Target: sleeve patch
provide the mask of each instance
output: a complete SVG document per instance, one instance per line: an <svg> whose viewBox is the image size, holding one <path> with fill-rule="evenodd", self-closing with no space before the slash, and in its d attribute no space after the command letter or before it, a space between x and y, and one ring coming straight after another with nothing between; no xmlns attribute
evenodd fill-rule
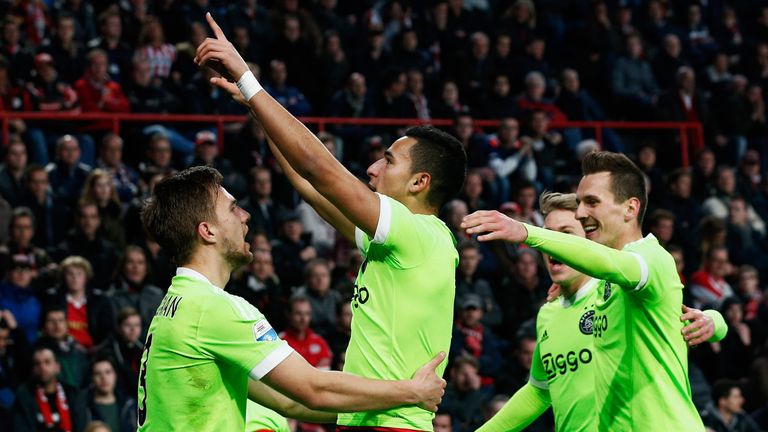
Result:
<svg viewBox="0 0 768 432"><path fill-rule="evenodd" d="M279 339L276 332L265 318L257 322L253 326L253 331L254 337L257 342L264 342L275 341Z"/></svg>

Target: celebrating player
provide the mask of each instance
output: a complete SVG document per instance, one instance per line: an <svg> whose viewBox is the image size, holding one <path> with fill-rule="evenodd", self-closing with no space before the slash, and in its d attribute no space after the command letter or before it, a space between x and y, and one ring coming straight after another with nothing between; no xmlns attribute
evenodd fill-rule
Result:
<svg viewBox="0 0 768 432"><path fill-rule="evenodd" d="M540 310L536 319L537 331L537 344L534 354L529 382L518 391L493 418L481 427L477 432L509 432L522 430L552 405L557 431L590 432L596 428L595 401L593 393L594 373L593 320L597 287L604 282L579 273L566 265L544 255L552 281L559 285L562 295L555 301L545 304ZM581 237L585 235L583 228L575 217L578 201L575 194L545 193L540 197L540 209L545 218L544 228ZM681 321L692 320L690 324L683 328L683 333L691 346L705 341L715 342L722 339L728 329L721 315L713 310L703 312L685 307Z"/></svg>
<svg viewBox="0 0 768 432"><path fill-rule="evenodd" d="M201 65L220 66L237 81L237 85L222 78L212 78L212 83L227 91L240 103L247 104L274 143L273 149L295 187L310 204L345 237L355 241L365 257L357 278L353 301L352 337L346 354L345 371L371 378L392 379L408 376L414 367L450 345L455 287L455 269L458 263L455 241L449 229L435 216L442 205L460 190L465 177L466 157L462 145L451 136L431 127L412 127L386 151L385 157L368 167L369 186L360 182L334 158L312 133L263 90L240 56L210 15L206 15L216 37L206 39L198 48L196 62ZM432 413L419 407L409 407L338 415L339 430L367 429L432 430Z"/></svg>
<svg viewBox="0 0 768 432"><path fill-rule="evenodd" d="M219 172L210 167L194 167L168 177L157 184L141 215L146 230L180 266L150 325L141 362L138 396L138 424L141 431L201 430L243 431L245 426L246 397L288 416L315 422L334 422L335 414L308 410L305 406L328 411L378 410L397 406L419 404L426 412L435 411L446 383L433 372L444 358L444 353L439 354L407 381L377 381L339 372L317 371L280 339L261 313L242 298L230 295L223 290L233 270L249 262L253 258L245 238L249 216L221 185L223 179Z"/></svg>
<svg viewBox="0 0 768 432"><path fill-rule="evenodd" d="M579 205L576 214L589 240L520 223L497 212L480 211L467 216L462 224L469 234L485 233L478 237L479 241L500 240L526 244L539 250L583 273L606 281L598 287L593 320L595 385L594 389L598 431L639 431L656 430L703 431L704 427L691 399L686 341L678 334L681 327L679 315L682 305L682 286L672 256L661 247L653 235L642 237L641 226L647 202L644 175L625 155L607 152L593 152L584 157L582 164L583 176L577 191Z"/></svg>

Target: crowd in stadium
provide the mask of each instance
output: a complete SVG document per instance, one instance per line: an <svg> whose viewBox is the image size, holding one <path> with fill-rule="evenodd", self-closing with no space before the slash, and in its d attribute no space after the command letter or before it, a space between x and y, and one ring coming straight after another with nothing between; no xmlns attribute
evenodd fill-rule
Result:
<svg viewBox="0 0 768 432"><path fill-rule="evenodd" d="M533 320L551 285L539 252L496 242L478 244L459 227L463 217L477 209L496 209L516 219L541 226L537 200L543 190L573 191L580 177L580 157L600 147L590 129L551 129L552 122L608 120L702 122L706 145L692 153L690 169L681 167L678 133L603 131L602 148L628 153L647 176L650 197L645 232L653 233L674 257L684 284L685 305L721 310L730 328L725 340L690 350L690 377L694 401L708 427L717 432L768 430L768 261L768 152L765 100L768 87L768 1L573 0L324 0L152 1L17 0L0 2L0 111L213 114L248 113L208 81L216 72L193 64L196 47L209 35L203 14L211 10L267 91L295 116L454 119L449 131L465 145L470 167L462 195L442 209L442 218L455 234L460 261L456 274L455 321L445 397L435 420L435 431L474 431L527 381L536 340ZM221 137L213 124L130 124L115 135L105 123L11 119L0 171L0 427L20 431L80 431L96 420L89 430L135 431L137 374L146 331L176 269L165 253L145 234L138 214L153 185L170 173L193 165L210 165L223 173L225 186L250 214L249 233L254 262L236 272L227 289L258 307L288 343L317 368L342 368L355 301L352 288L363 257L299 198L269 152L264 131L256 121L227 125ZM367 182L366 170L405 129L391 126L331 125L317 136L354 173ZM528 430L551 431L551 417L544 416ZM476 128L475 119L501 120L497 128ZM299 431L324 430L322 425L298 424Z"/></svg>

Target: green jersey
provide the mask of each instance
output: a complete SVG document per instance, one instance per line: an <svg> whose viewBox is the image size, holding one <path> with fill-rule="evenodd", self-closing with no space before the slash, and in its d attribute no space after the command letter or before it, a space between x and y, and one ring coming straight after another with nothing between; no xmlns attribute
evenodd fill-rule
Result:
<svg viewBox="0 0 768 432"><path fill-rule="evenodd" d="M294 351L284 342L280 340L265 318L258 310L241 298L229 294L212 284L202 275L188 268L179 268L150 325L141 362L138 393L138 422L140 431L181 431L213 430L244 431L248 378L260 379Z"/></svg>
<svg viewBox="0 0 768 432"><path fill-rule="evenodd" d="M537 344L533 358L530 376L530 384L541 389L549 391L553 409L557 431L593 431L596 425L595 416L595 403L593 395L595 362L592 337L595 295L598 287L602 282L591 278L577 292L571 301L561 297L554 301L543 305L538 314L536 322L537 334Z"/></svg>
<svg viewBox="0 0 768 432"><path fill-rule="evenodd" d="M642 239L626 245L622 250L634 254L641 271L639 280L632 285L617 286L608 282L598 288L593 324L595 348L598 352L594 368L596 376L595 395L600 431L649 431L653 430L704 431L704 426L692 402L690 384L688 378L688 347L680 334L683 324L680 320L683 286L679 278L673 258L658 242L652 234Z"/></svg>
<svg viewBox="0 0 768 432"><path fill-rule="evenodd" d="M356 242L363 254L364 260L357 277L352 304L353 316L351 338L346 355L344 371L368 378L395 380L410 379L419 368L441 351L448 352L450 346L455 288L455 269L458 264L458 257L453 236L445 224L435 216L413 214L402 203L380 194L381 209L377 229L372 239L360 230L356 229ZM347 426L387 427L419 430L432 430L433 413L413 405L387 410L340 414L337 424ZM445 362L438 367L437 373L441 376L445 368Z"/></svg>
<svg viewBox="0 0 768 432"><path fill-rule="evenodd" d="M290 428L286 419L276 412L252 401L247 400L246 415L245 432L290 432Z"/></svg>

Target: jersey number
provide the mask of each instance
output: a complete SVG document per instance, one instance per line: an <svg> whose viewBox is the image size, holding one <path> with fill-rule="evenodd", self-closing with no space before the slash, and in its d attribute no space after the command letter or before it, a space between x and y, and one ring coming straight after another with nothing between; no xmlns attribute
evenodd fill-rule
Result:
<svg viewBox="0 0 768 432"><path fill-rule="evenodd" d="M142 391L142 397L138 407L138 425L141 426L145 423L147 412L147 390L146 383L147 363L149 358L149 354L152 342L152 336L151 332L148 336L146 344L143 351L143 362L140 369L139 385Z"/></svg>

